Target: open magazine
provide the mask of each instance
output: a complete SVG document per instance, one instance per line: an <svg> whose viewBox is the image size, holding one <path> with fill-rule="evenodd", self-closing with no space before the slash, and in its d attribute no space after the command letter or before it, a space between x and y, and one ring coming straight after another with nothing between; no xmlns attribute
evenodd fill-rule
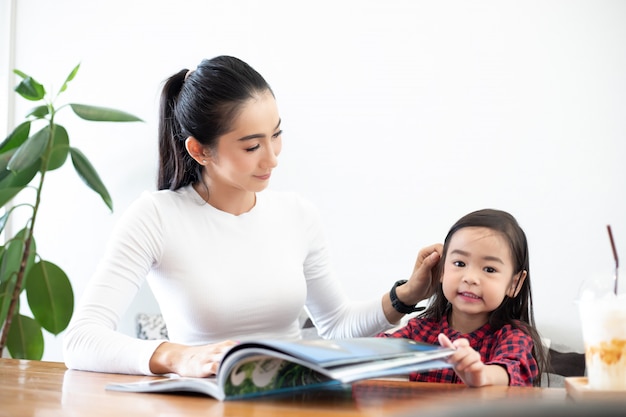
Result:
<svg viewBox="0 0 626 417"><path fill-rule="evenodd" d="M402 338L383 338L367 337L350 339L266 340L243 342L233 347L225 354L215 378L195 378L174 376L160 379L127 383L113 383L106 386L107 390L134 392L188 392L204 394L219 400L237 399L284 392L289 390L319 388L336 384L345 384L366 379L405 375L411 373L451 367L445 360L454 350L436 345L425 344Z"/></svg>

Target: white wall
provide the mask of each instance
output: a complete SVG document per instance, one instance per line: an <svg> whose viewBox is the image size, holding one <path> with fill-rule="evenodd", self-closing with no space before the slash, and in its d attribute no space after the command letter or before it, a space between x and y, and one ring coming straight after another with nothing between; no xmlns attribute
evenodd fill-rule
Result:
<svg viewBox="0 0 626 417"><path fill-rule="evenodd" d="M535 312L541 333L556 343L582 348L575 299L582 280L599 275L611 279L614 265L605 225L611 224L621 258L626 254L626 2L594 0L552 1L388 1L368 0L300 2L288 1L145 1L17 0L16 67L56 89L76 62L83 67L61 100L117 107L145 118L146 124L90 125L66 113L60 121L68 128L73 145L82 149L99 171L114 200L115 212L110 214L102 202L76 177L70 164L49 177L36 233L40 255L64 267L80 297L105 245L111 227L130 202L144 190L155 188L157 107L161 82L178 69L194 67L203 58L227 53L245 59L266 77L275 91L284 125L284 150L271 187L299 191L319 206L326 222L338 275L353 298L379 297L395 280L408 277L419 247L442 240L452 223L471 210L487 207L506 209L517 217L530 239ZM147 290L129 313L123 329L130 332L135 311L157 311ZM48 337L45 359L61 360L59 340ZM30 104L18 99L16 116L19 120Z"/></svg>

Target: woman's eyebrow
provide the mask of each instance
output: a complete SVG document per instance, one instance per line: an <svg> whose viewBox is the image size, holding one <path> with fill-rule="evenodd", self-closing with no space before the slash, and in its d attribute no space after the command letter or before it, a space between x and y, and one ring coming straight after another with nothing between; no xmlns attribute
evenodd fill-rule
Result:
<svg viewBox="0 0 626 417"><path fill-rule="evenodd" d="M265 135L260 133L256 133L258 134L254 134L248 135L238 139L238 141L246 141L265 137ZM278 123L274 129L275 130L276 130L280 127L282 119L279 119Z"/></svg>
<svg viewBox="0 0 626 417"><path fill-rule="evenodd" d="M266 135L258 133L260 134L254 134L248 135L238 139L238 141L248 141L254 139L262 138Z"/></svg>

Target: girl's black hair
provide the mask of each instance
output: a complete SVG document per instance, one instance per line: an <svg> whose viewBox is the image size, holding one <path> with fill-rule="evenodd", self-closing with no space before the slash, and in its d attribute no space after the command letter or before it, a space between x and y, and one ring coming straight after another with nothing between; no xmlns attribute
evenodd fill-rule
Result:
<svg viewBox="0 0 626 417"><path fill-rule="evenodd" d="M529 265L529 253L526 235L514 217L505 211L490 209L483 209L465 215L452 226L445 238L442 257L435 272L440 279L442 276L451 238L458 230L468 227L484 227L499 232L508 242L514 266L514 274L519 274L525 270L527 274L517 295L513 298L506 296L500 306L489 315L489 322L494 328L498 329L508 324L525 332L532 338L534 346L532 354L537 362L539 372L537 377L532 384L538 387L541 383L541 376L547 365L547 356L540 336L535 326ZM441 282L440 281L427 309L419 316L441 321L449 310L449 303L444 294Z"/></svg>
<svg viewBox="0 0 626 417"><path fill-rule="evenodd" d="M268 91L273 94L271 88L261 75L249 65L240 59L229 56L219 56L209 60L204 59L194 71L183 69L165 80L161 95L159 118L159 162L157 186L159 190L167 189L174 190L201 180L201 167L188 153L185 147L185 140L191 136L213 151L217 145L217 139L222 135L229 132L233 121L239 113L240 107L248 100Z"/></svg>

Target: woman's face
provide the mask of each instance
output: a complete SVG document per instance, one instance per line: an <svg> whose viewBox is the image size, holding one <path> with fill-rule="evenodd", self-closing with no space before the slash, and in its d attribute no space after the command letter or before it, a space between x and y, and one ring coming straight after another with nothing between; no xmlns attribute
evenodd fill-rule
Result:
<svg viewBox="0 0 626 417"><path fill-rule="evenodd" d="M222 186L248 192L260 192L268 186L272 171L277 165L277 158L280 153L282 146L280 119L276 102L270 91L268 91L248 100L241 108L239 114L235 119L231 131L218 138L217 148L211 153L206 166L212 186Z"/></svg>

